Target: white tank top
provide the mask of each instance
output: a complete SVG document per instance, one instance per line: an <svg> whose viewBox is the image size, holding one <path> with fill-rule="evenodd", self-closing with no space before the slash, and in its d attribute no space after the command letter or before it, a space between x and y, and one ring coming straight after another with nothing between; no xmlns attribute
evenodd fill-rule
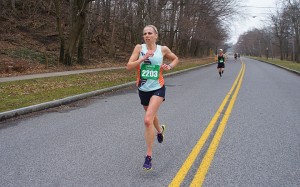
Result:
<svg viewBox="0 0 300 187"><path fill-rule="evenodd" d="M138 66L137 85L139 89L139 90L147 92L159 89L164 85L164 81L161 66L163 62L163 56L160 45L157 45L156 49L153 56L148 58L144 61ZM146 44L142 44L142 49L140 53L139 58L140 58L146 54L148 50L146 46Z"/></svg>

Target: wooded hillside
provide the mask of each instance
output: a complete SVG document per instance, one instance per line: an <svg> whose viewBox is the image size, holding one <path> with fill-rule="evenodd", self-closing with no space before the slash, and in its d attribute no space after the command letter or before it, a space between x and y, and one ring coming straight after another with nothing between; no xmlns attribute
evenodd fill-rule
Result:
<svg viewBox="0 0 300 187"><path fill-rule="evenodd" d="M167 46L181 57L199 57L206 56L218 46L222 45L228 35L224 27L224 20L229 20L236 12L235 7L236 0L225 0L221 1L211 0L206 1L198 0L194 1L184 0L0 0L0 73L29 71L38 67L44 68L71 67L84 66L88 64L100 65L108 62L112 65L125 65L134 46L138 43L142 43L142 31L145 25L152 24L158 28L159 34L159 43Z"/></svg>

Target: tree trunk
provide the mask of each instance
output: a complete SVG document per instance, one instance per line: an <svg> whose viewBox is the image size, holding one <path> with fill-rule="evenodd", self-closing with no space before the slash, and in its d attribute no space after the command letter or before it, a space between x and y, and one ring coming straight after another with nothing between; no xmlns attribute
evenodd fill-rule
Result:
<svg viewBox="0 0 300 187"><path fill-rule="evenodd" d="M76 46L76 44L82 32L85 25L86 19L86 13L85 11L89 2L93 1L91 0L75 0L75 2L77 6L78 13L76 15L75 19L75 23L73 22L69 40L67 45L66 48L66 52L64 62L65 65L72 65L72 58L73 52Z"/></svg>
<svg viewBox="0 0 300 187"><path fill-rule="evenodd" d="M85 39L85 33L83 30L83 33L82 31L79 39L78 50L77 57L78 55L78 64L82 65L85 64L84 59L84 47L85 41L84 43Z"/></svg>
<svg viewBox="0 0 300 187"><path fill-rule="evenodd" d="M104 3L104 7L105 13L104 12L105 20L104 18L105 22L105 27L104 27L107 32L109 32L110 24L110 18L111 14L110 16L111 11L110 13L111 7L111 0L109 0Z"/></svg>
<svg viewBox="0 0 300 187"><path fill-rule="evenodd" d="M66 47L66 54L64 63L67 65L72 65L72 62L71 57L75 48L77 42L82 31L84 27L85 19L86 16L85 13L81 12L77 17L76 21L72 28L71 35L70 33L70 38Z"/></svg>
<svg viewBox="0 0 300 187"><path fill-rule="evenodd" d="M13 11L16 11L16 7L15 6L16 0L11 0L11 6Z"/></svg>
<svg viewBox="0 0 300 187"><path fill-rule="evenodd" d="M109 52L109 56L112 57L115 55L115 35L116 19L116 15L117 3L115 3L113 15L112 26L112 30L110 42Z"/></svg>
<svg viewBox="0 0 300 187"><path fill-rule="evenodd" d="M292 54L295 56L295 61L298 63L300 63L300 57L299 59L300 55L300 45L299 36L300 38L299 33L299 27L295 28L297 29L295 33L296 35L295 34L296 42L296 48L294 49L294 53L296 54Z"/></svg>
<svg viewBox="0 0 300 187"><path fill-rule="evenodd" d="M282 61L284 57L282 56L284 56L283 53L283 43L281 39L280 40L279 42L280 46L280 58Z"/></svg>
<svg viewBox="0 0 300 187"><path fill-rule="evenodd" d="M176 10L175 3L172 3L172 10L170 24L170 28L169 39L168 44L169 42L169 47L172 51L173 50L174 38L176 30L175 29L175 16Z"/></svg>
<svg viewBox="0 0 300 187"><path fill-rule="evenodd" d="M60 43L60 51L59 60L59 64L62 63L63 63L64 59L64 47L65 49L64 42L64 38L62 32L61 15L61 11L60 0L54 0L55 9L56 13L57 27L59 33Z"/></svg>

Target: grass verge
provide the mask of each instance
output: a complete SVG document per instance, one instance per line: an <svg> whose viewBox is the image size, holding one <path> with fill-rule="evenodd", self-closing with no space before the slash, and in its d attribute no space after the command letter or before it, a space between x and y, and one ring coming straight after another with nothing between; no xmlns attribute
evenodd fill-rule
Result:
<svg viewBox="0 0 300 187"><path fill-rule="evenodd" d="M136 71L129 71L125 70L112 70L99 72L80 74L56 77L45 78L8 82L0 83L0 98L1 102L0 107L0 112L3 112L46 102L64 98L70 96L84 93L106 88L130 82L135 81L136 75ZM206 58L204 59L196 59L186 60L182 61L179 65L169 72L173 72L194 67L212 62L214 60L211 58Z"/></svg>
<svg viewBox="0 0 300 187"><path fill-rule="evenodd" d="M251 58L262 61L278 65L282 66L286 68L287 68L300 72L300 63L298 63L290 61L283 60L277 59L270 59L255 57L251 57Z"/></svg>

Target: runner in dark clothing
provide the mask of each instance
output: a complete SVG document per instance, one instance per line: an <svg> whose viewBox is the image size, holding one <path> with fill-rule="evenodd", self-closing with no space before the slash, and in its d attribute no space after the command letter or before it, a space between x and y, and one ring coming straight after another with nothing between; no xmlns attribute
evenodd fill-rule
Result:
<svg viewBox="0 0 300 187"><path fill-rule="evenodd" d="M224 74L225 62L225 55L223 54L223 50L221 49L219 49L219 52L217 56L218 60L218 64L217 68L221 79L223 72Z"/></svg>
<svg viewBox="0 0 300 187"><path fill-rule="evenodd" d="M235 62L237 62L237 56L238 56L236 52L234 55Z"/></svg>

